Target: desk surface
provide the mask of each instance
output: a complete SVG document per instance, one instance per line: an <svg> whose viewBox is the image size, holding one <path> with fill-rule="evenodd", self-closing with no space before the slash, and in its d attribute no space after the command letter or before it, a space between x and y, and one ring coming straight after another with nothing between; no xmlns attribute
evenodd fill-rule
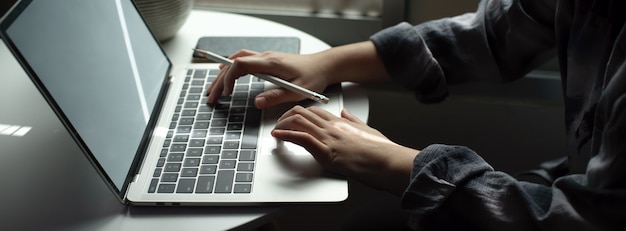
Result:
<svg viewBox="0 0 626 231"><path fill-rule="evenodd" d="M3 185L0 191L0 199L3 205L0 209L0 229L7 230L188 230L194 229L211 230L223 230L238 227L244 229L249 226L255 226L281 208L277 207L242 207L226 208L204 207L131 207L120 204L85 158L75 158L83 155L45 101L16 61L10 54L3 42L0 48L0 68L3 72L3 81L11 80L0 85L0 124L6 124L33 127L25 136L0 135L0 181ZM240 15L194 10L185 24L176 37L163 44L164 49L174 64L179 65L190 62L192 49L200 36L298 36L301 40L301 53L310 53L329 48L325 43L303 32L274 22ZM345 84L346 95L344 105L363 120L367 120L368 102L360 87ZM35 172L25 172L27 168Z"/></svg>

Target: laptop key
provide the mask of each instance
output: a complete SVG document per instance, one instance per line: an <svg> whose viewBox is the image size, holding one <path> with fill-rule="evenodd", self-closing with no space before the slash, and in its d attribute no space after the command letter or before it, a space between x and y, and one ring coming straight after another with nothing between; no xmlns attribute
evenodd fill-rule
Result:
<svg viewBox="0 0 626 231"><path fill-rule="evenodd" d="M165 165L164 172L176 172L180 171L181 167L181 163L168 163Z"/></svg>
<svg viewBox="0 0 626 231"><path fill-rule="evenodd" d="M210 69L209 72L209 76L215 76L219 74L219 70L217 69Z"/></svg>
<svg viewBox="0 0 626 231"><path fill-rule="evenodd" d="M189 100L198 100L202 97L201 94L191 94L187 96L186 99Z"/></svg>
<svg viewBox="0 0 626 231"><path fill-rule="evenodd" d="M236 150L224 150L221 155L221 159L237 159L238 151Z"/></svg>
<svg viewBox="0 0 626 231"><path fill-rule="evenodd" d="M157 168L156 168L153 174L153 177L160 177L161 174L163 170L163 169L159 167Z"/></svg>
<svg viewBox="0 0 626 231"><path fill-rule="evenodd" d="M193 129L208 129L209 127L209 122L196 122L194 125Z"/></svg>
<svg viewBox="0 0 626 231"><path fill-rule="evenodd" d="M153 178L151 181L148 191L148 193L152 193L156 192L158 183L158 180L159 182L158 178Z"/></svg>
<svg viewBox="0 0 626 231"><path fill-rule="evenodd" d="M185 158L183 166L186 167L198 167L200 164L200 158Z"/></svg>
<svg viewBox="0 0 626 231"><path fill-rule="evenodd" d="M235 149L239 148L239 141L225 141L223 145L223 149Z"/></svg>
<svg viewBox="0 0 626 231"><path fill-rule="evenodd" d="M241 106L243 107L231 107L230 112L232 114L245 114L246 108L246 107Z"/></svg>
<svg viewBox="0 0 626 231"><path fill-rule="evenodd" d="M205 149L204 154L219 154L221 150L221 147L219 146L206 146Z"/></svg>
<svg viewBox="0 0 626 231"><path fill-rule="evenodd" d="M241 145L241 149L256 149L257 145L258 137L260 129L260 125L261 111L257 109L249 108L249 113L244 122L245 126L244 127L242 141Z"/></svg>
<svg viewBox="0 0 626 231"><path fill-rule="evenodd" d="M183 160L184 154L185 153L170 153L167 159L168 162L179 162Z"/></svg>
<svg viewBox="0 0 626 231"><path fill-rule="evenodd" d="M157 162L157 167L163 167L166 161L166 158L159 158Z"/></svg>
<svg viewBox="0 0 626 231"><path fill-rule="evenodd" d="M237 173L236 175L235 182L252 182L253 173Z"/></svg>
<svg viewBox="0 0 626 231"><path fill-rule="evenodd" d="M241 135L241 132L226 132L225 137L228 140L239 140Z"/></svg>
<svg viewBox="0 0 626 231"><path fill-rule="evenodd" d="M207 142L207 144L221 144L222 142L222 137L218 136L214 136L212 137L208 137Z"/></svg>
<svg viewBox="0 0 626 231"><path fill-rule="evenodd" d="M202 165L200 168L200 174L215 174L217 169L217 165Z"/></svg>
<svg viewBox="0 0 626 231"><path fill-rule="evenodd" d="M222 169L235 169L236 161L237 160L221 160L219 163L219 168Z"/></svg>
<svg viewBox="0 0 626 231"><path fill-rule="evenodd" d="M199 112L204 112L202 113L211 112L213 111L213 108L205 104L201 104L198 109Z"/></svg>
<svg viewBox="0 0 626 231"><path fill-rule="evenodd" d="M209 135L223 135L225 132L225 128L213 128L209 129Z"/></svg>
<svg viewBox="0 0 626 231"><path fill-rule="evenodd" d="M178 178L178 173L164 173L161 177L161 182L176 182L176 181Z"/></svg>
<svg viewBox="0 0 626 231"><path fill-rule="evenodd" d="M204 84L204 80L192 80L191 83L192 86L203 86Z"/></svg>
<svg viewBox="0 0 626 231"><path fill-rule="evenodd" d="M193 118L184 117L180 119L179 124L180 125L192 125L194 122L194 118Z"/></svg>
<svg viewBox="0 0 626 231"><path fill-rule="evenodd" d="M219 155L204 155L202 159L202 164L217 164L219 160Z"/></svg>
<svg viewBox="0 0 626 231"><path fill-rule="evenodd" d="M181 115L182 116L195 116L196 114L196 110L188 109L186 110L182 110Z"/></svg>
<svg viewBox="0 0 626 231"><path fill-rule="evenodd" d="M198 102L186 102L184 106L184 108L197 108L199 104Z"/></svg>
<svg viewBox="0 0 626 231"><path fill-rule="evenodd" d="M254 161L255 159L255 151L253 150L242 150L240 151L239 160L242 161Z"/></svg>
<svg viewBox="0 0 626 231"><path fill-rule="evenodd" d="M196 117L197 120L210 120L211 118L211 114L209 113L198 113L198 115Z"/></svg>
<svg viewBox="0 0 626 231"><path fill-rule="evenodd" d="M192 94L198 94L203 92L204 90L204 88L202 87L192 87L188 89L188 92Z"/></svg>
<svg viewBox="0 0 626 231"><path fill-rule="evenodd" d="M193 75L193 78L196 79L204 79L206 76L208 71L206 70L208 69L196 69Z"/></svg>
<svg viewBox="0 0 626 231"><path fill-rule="evenodd" d="M214 118L228 118L228 113L229 115L228 111L215 111L213 115Z"/></svg>
<svg viewBox="0 0 626 231"><path fill-rule="evenodd" d="M158 187L157 192L160 193L173 193L176 185L174 184L160 184Z"/></svg>
<svg viewBox="0 0 626 231"><path fill-rule="evenodd" d="M253 171L254 167L254 163L250 162L242 162L237 165L237 170L240 171L250 172Z"/></svg>
<svg viewBox="0 0 626 231"><path fill-rule="evenodd" d="M172 144L170 148L170 152L184 152L186 149L186 144Z"/></svg>
<svg viewBox="0 0 626 231"><path fill-rule="evenodd" d="M234 176L235 171L233 170L222 170L218 171L217 177L215 185L215 193L230 193L232 192Z"/></svg>
<svg viewBox="0 0 626 231"><path fill-rule="evenodd" d="M192 193L194 189L195 181L195 179L182 179L178 182L178 186L176 190L177 193Z"/></svg>
<svg viewBox="0 0 626 231"><path fill-rule="evenodd" d="M208 130L193 130L192 135L193 138L205 138L207 136L208 132Z"/></svg>
<svg viewBox="0 0 626 231"><path fill-rule="evenodd" d="M189 147L204 147L205 141L204 139L191 139L189 143Z"/></svg>
<svg viewBox="0 0 626 231"><path fill-rule="evenodd" d="M234 189L234 193L250 193L251 191L251 184L235 184Z"/></svg>
<svg viewBox="0 0 626 231"><path fill-rule="evenodd" d="M211 127L225 127L227 124L227 120L225 119L214 119L211 124Z"/></svg>
<svg viewBox="0 0 626 231"><path fill-rule="evenodd" d="M233 124L228 124L227 126L227 130L230 131L236 130L234 131L242 130L243 126L243 124L239 123L231 123Z"/></svg>
<svg viewBox="0 0 626 231"><path fill-rule="evenodd" d="M199 176L198 179L196 187L196 193L212 193L215 181L215 176Z"/></svg>
<svg viewBox="0 0 626 231"><path fill-rule="evenodd" d="M175 135L173 141L176 142L187 142L189 138L189 135Z"/></svg>
<svg viewBox="0 0 626 231"><path fill-rule="evenodd" d="M163 147L169 147L169 146L171 143L171 139L166 139L163 144Z"/></svg>
<svg viewBox="0 0 626 231"><path fill-rule="evenodd" d="M190 126L179 126L176 129L178 134L179 133L190 133L192 129L192 127Z"/></svg>
<svg viewBox="0 0 626 231"><path fill-rule="evenodd" d="M198 172L198 168L183 168L183 170L181 172L181 177L196 177Z"/></svg>
<svg viewBox="0 0 626 231"><path fill-rule="evenodd" d="M186 156L202 156L203 148L189 148L188 150L187 148Z"/></svg>

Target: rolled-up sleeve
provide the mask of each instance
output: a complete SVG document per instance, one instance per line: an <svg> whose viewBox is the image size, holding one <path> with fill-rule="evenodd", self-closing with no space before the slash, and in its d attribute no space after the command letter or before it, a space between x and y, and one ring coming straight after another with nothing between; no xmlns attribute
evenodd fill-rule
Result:
<svg viewBox="0 0 626 231"><path fill-rule="evenodd" d="M459 16L432 21L415 26L406 23L402 23L379 32L370 37L390 76L402 85L415 92L417 99L424 103L434 103L443 100L449 93L446 85L478 81L505 82L520 78L555 55L554 10L555 1L519 1L492 0L481 2L477 12L464 14Z"/></svg>
<svg viewBox="0 0 626 231"><path fill-rule="evenodd" d="M605 154L594 157L592 166L587 174L575 174L559 177L550 186L520 181L503 172L496 171L483 160L480 156L470 149L460 146L434 144L424 148L414 160L414 166L409 185L401 199L402 206L409 214L409 223L415 230L623 230L626 224L626 211L626 193L621 189L624 185L599 188L587 178L605 170L602 181L621 181L626 170L610 168L613 163L598 164L596 160L601 160Z"/></svg>

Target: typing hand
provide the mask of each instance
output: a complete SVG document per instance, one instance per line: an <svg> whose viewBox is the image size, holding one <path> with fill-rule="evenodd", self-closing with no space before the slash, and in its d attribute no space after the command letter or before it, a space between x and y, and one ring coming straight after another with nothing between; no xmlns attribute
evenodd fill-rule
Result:
<svg viewBox="0 0 626 231"><path fill-rule="evenodd" d="M318 107L304 108L300 106L295 106L278 119L276 127L272 132L273 136L278 139L295 143L307 149L320 164L332 171L350 176L374 187L392 192L400 195L407 186L408 180L413 164L413 160L420 151L399 145L391 141L378 131L370 127L344 109L341 113L341 117L337 117L330 113Z"/></svg>
<svg viewBox="0 0 626 231"><path fill-rule="evenodd" d="M229 95L232 93L235 80L240 77L249 74L260 73L267 74L282 78L295 84L313 91L321 92L326 88L328 84L323 76L322 69L315 65L316 63L315 57L311 55L300 55L275 52L269 52L259 53L247 50L242 50L228 57L234 61L232 66L220 66L221 70L217 77L207 89L208 95L207 103L211 104L216 103L218 98L222 95ZM276 88L265 91L256 96L254 105L258 108L267 108L285 102L301 101L305 97L282 88Z"/></svg>

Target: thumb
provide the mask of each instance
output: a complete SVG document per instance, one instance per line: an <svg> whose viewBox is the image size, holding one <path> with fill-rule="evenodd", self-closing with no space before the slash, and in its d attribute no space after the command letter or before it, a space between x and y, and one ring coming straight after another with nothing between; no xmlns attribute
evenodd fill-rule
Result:
<svg viewBox="0 0 626 231"><path fill-rule="evenodd" d="M275 89L271 89L261 93L256 96L254 102L256 107L260 109L271 107L282 103L299 101L305 98L297 94L282 88Z"/></svg>

